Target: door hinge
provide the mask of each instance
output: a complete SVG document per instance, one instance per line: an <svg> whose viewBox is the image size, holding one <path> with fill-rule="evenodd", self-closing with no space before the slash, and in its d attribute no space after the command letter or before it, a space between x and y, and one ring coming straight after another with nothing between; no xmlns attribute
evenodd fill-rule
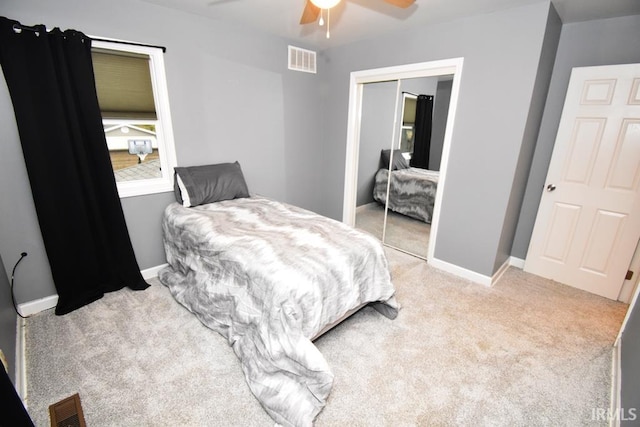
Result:
<svg viewBox="0 0 640 427"><path fill-rule="evenodd" d="M634 271L628 270L625 277L625 280L631 280L633 276L633 272Z"/></svg>

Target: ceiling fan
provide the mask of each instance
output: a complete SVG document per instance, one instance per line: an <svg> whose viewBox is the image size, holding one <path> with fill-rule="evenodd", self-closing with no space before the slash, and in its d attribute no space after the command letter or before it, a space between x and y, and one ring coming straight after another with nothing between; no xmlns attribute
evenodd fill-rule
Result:
<svg viewBox="0 0 640 427"><path fill-rule="evenodd" d="M320 25L323 26L323 20L321 12L324 8L328 11L339 3L341 0L307 0L300 21L301 25L312 23L320 18ZM407 8L413 4L416 0L383 0L387 3L400 8ZM329 37L329 33L327 30L327 37Z"/></svg>

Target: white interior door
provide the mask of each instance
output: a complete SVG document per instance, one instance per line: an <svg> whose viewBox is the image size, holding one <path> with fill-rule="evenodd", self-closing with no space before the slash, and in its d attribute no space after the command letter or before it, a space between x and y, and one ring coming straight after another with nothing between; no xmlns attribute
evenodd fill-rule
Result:
<svg viewBox="0 0 640 427"><path fill-rule="evenodd" d="M525 271L612 299L617 299L629 265L640 236L640 64L574 68L571 77L546 181L525 264Z"/></svg>

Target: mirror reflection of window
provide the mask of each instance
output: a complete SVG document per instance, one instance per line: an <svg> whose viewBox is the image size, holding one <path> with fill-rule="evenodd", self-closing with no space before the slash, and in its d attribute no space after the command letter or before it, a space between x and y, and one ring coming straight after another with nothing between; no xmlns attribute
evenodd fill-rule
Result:
<svg viewBox="0 0 640 427"><path fill-rule="evenodd" d="M407 161L410 160L414 147L415 124L416 110L416 105L417 95L405 92L403 94L402 124L399 147Z"/></svg>
<svg viewBox="0 0 640 427"><path fill-rule="evenodd" d="M403 154L407 160L409 160L413 151L414 139L414 130L413 126L409 126L403 125L402 129L400 147L399 147L402 151Z"/></svg>

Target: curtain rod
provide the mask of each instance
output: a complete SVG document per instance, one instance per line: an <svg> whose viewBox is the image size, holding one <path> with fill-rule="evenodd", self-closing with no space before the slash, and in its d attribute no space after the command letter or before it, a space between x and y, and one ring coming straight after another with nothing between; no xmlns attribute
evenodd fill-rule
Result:
<svg viewBox="0 0 640 427"><path fill-rule="evenodd" d="M99 38L96 37L86 36L93 41L98 41L129 45L147 47L156 48L161 49L166 54L166 47L162 46L141 43L124 41L119 40ZM18 23L13 25L14 32L16 30L26 30L36 32L40 31L40 28L37 26L29 26Z"/></svg>
<svg viewBox="0 0 640 427"><path fill-rule="evenodd" d="M406 94L412 95L417 97L422 96L426 96L430 98L434 97L432 96L434 95L418 95L410 92L404 91L401 93Z"/></svg>
<svg viewBox="0 0 640 427"><path fill-rule="evenodd" d="M147 47L156 48L161 49L165 54L166 52L166 47L162 46L141 43L124 41L118 40L99 38L93 37L89 37L91 40L96 41L100 41L113 43L129 45Z"/></svg>

